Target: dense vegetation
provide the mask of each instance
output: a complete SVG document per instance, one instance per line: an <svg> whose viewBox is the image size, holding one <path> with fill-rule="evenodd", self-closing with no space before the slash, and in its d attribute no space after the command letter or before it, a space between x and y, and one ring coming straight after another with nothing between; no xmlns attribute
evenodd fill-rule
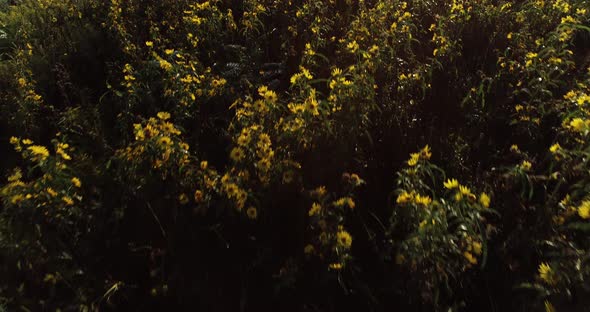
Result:
<svg viewBox="0 0 590 312"><path fill-rule="evenodd" d="M0 0L0 269L0 310L11 311L502 311L584 311L590 308L590 2L579 0L407 0L198 0Z"/></svg>

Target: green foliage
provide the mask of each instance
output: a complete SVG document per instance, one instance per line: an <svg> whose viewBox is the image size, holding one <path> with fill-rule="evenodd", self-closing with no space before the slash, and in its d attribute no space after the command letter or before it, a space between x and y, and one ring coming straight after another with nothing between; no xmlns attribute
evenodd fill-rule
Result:
<svg viewBox="0 0 590 312"><path fill-rule="evenodd" d="M22 0L0 2L0 143L4 180L0 185L0 310L241 310L469 310L576 310L587 306L590 203L589 141L590 129L590 5L583 1L554 0L502 1L437 0L223 1Z"/></svg>

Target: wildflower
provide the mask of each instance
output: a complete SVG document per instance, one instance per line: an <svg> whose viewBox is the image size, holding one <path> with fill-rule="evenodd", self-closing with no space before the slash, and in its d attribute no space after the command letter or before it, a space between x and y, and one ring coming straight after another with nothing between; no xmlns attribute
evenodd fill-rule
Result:
<svg viewBox="0 0 590 312"><path fill-rule="evenodd" d="M233 148L230 154L230 158L234 161L236 162L240 162L245 156L245 155L244 151L240 148L238 147L234 147L236 148Z"/></svg>
<svg viewBox="0 0 590 312"><path fill-rule="evenodd" d="M166 120L170 119L171 116L170 113L162 111L157 113L157 117L162 120Z"/></svg>
<svg viewBox="0 0 590 312"><path fill-rule="evenodd" d="M347 48L353 53L354 53L359 50L359 45L356 41L356 40L353 41L347 44Z"/></svg>
<svg viewBox="0 0 590 312"><path fill-rule="evenodd" d="M511 144L510 151L515 152L519 152L519 148L518 145L514 144L512 146Z"/></svg>
<svg viewBox="0 0 590 312"><path fill-rule="evenodd" d="M557 151L561 149L561 146L557 143L555 144L554 144L549 148L550 152L554 154L558 152Z"/></svg>
<svg viewBox="0 0 590 312"><path fill-rule="evenodd" d="M556 311L554 307L549 301L545 300L544 303L545 308L545 312L554 312Z"/></svg>
<svg viewBox="0 0 590 312"><path fill-rule="evenodd" d="M352 198L348 197L343 197L334 202L334 205L338 207L347 206L351 209L353 209L355 208L355 204Z"/></svg>
<svg viewBox="0 0 590 312"><path fill-rule="evenodd" d="M398 196L396 200L396 203L401 204L407 203L413 199L413 195L405 191L404 191L399 195Z"/></svg>
<svg viewBox="0 0 590 312"><path fill-rule="evenodd" d="M63 145L61 144L57 147L56 152L56 154L60 155L61 158L65 160L71 160L71 157L66 153L62 147L67 147L67 144Z"/></svg>
<svg viewBox="0 0 590 312"><path fill-rule="evenodd" d="M427 144L420 152L421 157L426 160L430 159L432 155L431 150L430 152L430 148Z"/></svg>
<svg viewBox="0 0 590 312"><path fill-rule="evenodd" d="M459 187L459 183L457 179L448 179L447 181L443 183L443 186L448 189L452 189L457 188Z"/></svg>
<svg viewBox="0 0 590 312"><path fill-rule="evenodd" d="M189 200L187 195L185 193L181 193L183 194L180 194L178 198L179 202L183 205L187 204Z"/></svg>
<svg viewBox="0 0 590 312"><path fill-rule="evenodd" d="M484 192L483 191L480 195L480 197L479 201L485 208L489 208L490 202L490 197Z"/></svg>
<svg viewBox="0 0 590 312"><path fill-rule="evenodd" d="M419 195L416 195L414 199L416 203L416 204L420 204L424 206L425 206L429 205L432 201L432 199L428 196L422 196L418 194Z"/></svg>
<svg viewBox="0 0 590 312"><path fill-rule="evenodd" d="M334 68L331 73L332 76L338 76L342 74L342 70L338 68Z"/></svg>
<svg viewBox="0 0 590 312"><path fill-rule="evenodd" d="M584 120L581 118L574 118L570 123L570 125L575 131L582 132L583 128L584 128L585 124Z"/></svg>
<svg viewBox="0 0 590 312"><path fill-rule="evenodd" d="M412 167L416 165L417 165L418 162L420 158L420 154L418 153L413 153L410 155L411 157L407 162L408 165Z"/></svg>
<svg viewBox="0 0 590 312"><path fill-rule="evenodd" d="M474 265L477 264L477 260L470 252L466 251L463 254L465 258L466 258L469 263Z"/></svg>
<svg viewBox="0 0 590 312"><path fill-rule="evenodd" d="M46 190L46 191L51 197L55 197L59 194L57 192L50 187L49 186Z"/></svg>
<svg viewBox="0 0 590 312"><path fill-rule="evenodd" d="M153 42L151 41L147 41L146 40L145 45L149 47L153 47Z"/></svg>
<svg viewBox="0 0 590 312"><path fill-rule="evenodd" d="M71 180L72 184L76 187L81 187L81 182L79 178L75 177L74 176Z"/></svg>
<svg viewBox="0 0 590 312"><path fill-rule="evenodd" d="M470 189L468 187L461 185L459 186L459 190L462 195L469 196L471 193Z"/></svg>
<svg viewBox="0 0 590 312"><path fill-rule="evenodd" d="M519 166L521 170L525 171L529 171L530 170L532 166L530 162L525 160L519 165Z"/></svg>
<svg viewBox="0 0 590 312"><path fill-rule="evenodd" d="M200 190L196 190L194 193L194 199L196 203L201 203L203 200L203 192Z"/></svg>
<svg viewBox="0 0 590 312"><path fill-rule="evenodd" d="M162 146L170 146L172 143L172 141L170 137L166 136L163 136L158 139L158 144Z"/></svg>
<svg viewBox="0 0 590 312"><path fill-rule="evenodd" d="M165 52L165 54L169 55L173 53L175 51L172 49L166 49Z"/></svg>
<svg viewBox="0 0 590 312"><path fill-rule="evenodd" d="M352 239L351 235L347 232L343 230L337 233L337 245L346 249L348 249L350 248L352 243Z"/></svg>
<svg viewBox="0 0 590 312"><path fill-rule="evenodd" d="M45 160L49 155L49 151L43 146L36 145L32 145L27 148L32 154L34 160Z"/></svg>
<svg viewBox="0 0 590 312"><path fill-rule="evenodd" d="M327 191L325 186L319 186L311 192L311 195L318 198L321 198L326 195Z"/></svg>
<svg viewBox="0 0 590 312"><path fill-rule="evenodd" d="M354 173L350 175L350 181L354 186L358 186L364 183L364 179L363 181L357 174Z"/></svg>
<svg viewBox="0 0 590 312"><path fill-rule="evenodd" d="M308 214L310 217L318 213L321 209L321 205L318 203L314 202L312 205L312 207L309 211Z"/></svg>
<svg viewBox="0 0 590 312"><path fill-rule="evenodd" d="M329 266L330 269L337 270L341 270L343 266L342 265L341 263L331 263Z"/></svg>
<svg viewBox="0 0 590 312"><path fill-rule="evenodd" d="M472 246L473 251L475 254L480 255L482 251L482 244L480 242L474 241L476 242L473 242L471 246Z"/></svg>
<svg viewBox="0 0 590 312"><path fill-rule="evenodd" d="M65 204L69 206L73 205L74 203L74 202L71 197L67 196L63 196L62 199Z"/></svg>
<svg viewBox="0 0 590 312"><path fill-rule="evenodd" d="M546 263L541 263L538 268L539 276L542 280L548 284L554 284L555 280L554 278L554 274L551 267Z"/></svg>
<svg viewBox="0 0 590 312"><path fill-rule="evenodd" d="M253 220L257 218L257 210L256 208L251 206L246 211L247 216L251 219Z"/></svg>
<svg viewBox="0 0 590 312"><path fill-rule="evenodd" d="M590 201L586 200L587 201L583 201L581 205L578 208L578 214L581 218L586 219L590 219Z"/></svg>
<svg viewBox="0 0 590 312"><path fill-rule="evenodd" d="M201 161L200 163L200 167L202 170L206 170L208 166L208 162L206 161Z"/></svg>

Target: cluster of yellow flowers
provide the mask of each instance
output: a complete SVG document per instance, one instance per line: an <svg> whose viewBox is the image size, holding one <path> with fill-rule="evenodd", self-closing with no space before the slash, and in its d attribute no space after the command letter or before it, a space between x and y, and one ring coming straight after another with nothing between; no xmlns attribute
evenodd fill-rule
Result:
<svg viewBox="0 0 590 312"><path fill-rule="evenodd" d="M10 198L9 202L13 205L22 207L25 206L35 208L45 208L53 205L60 207L58 212L51 217L62 217L61 209L73 205L82 198L77 192L82 186L81 180L77 177L70 174L67 170L68 166L63 162L71 159L70 155L65 152L70 148L67 143L57 142L55 148L55 156L52 156L47 148L41 145L34 145L32 140L11 137L10 142L14 147L16 151L21 152L23 157L38 164L44 174L37 179L27 182L22 180L23 177L21 168L16 168L8 178L8 183L0 189L0 195Z"/></svg>
<svg viewBox="0 0 590 312"><path fill-rule="evenodd" d="M430 159L432 155L430 149L431 148L427 145L419 152L410 154L410 158L407 162L408 166L412 167L417 165L418 164L420 160L425 161Z"/></svg>
<svg viewBox="0 0 590 312"><path fill-rule="evenodd" d="M144 124L134 124L134 133L136 142L125 148L117 151L118 155L130 162L141 161L146 155L151 161L152 168L156 169L165 168L171 157L180 165L188 164L190 160L188 155L189 145L178 138L182 132L172 123L169 120L171 116L169 112L158 112L157 118L153 117L149 118Z"/></svg>

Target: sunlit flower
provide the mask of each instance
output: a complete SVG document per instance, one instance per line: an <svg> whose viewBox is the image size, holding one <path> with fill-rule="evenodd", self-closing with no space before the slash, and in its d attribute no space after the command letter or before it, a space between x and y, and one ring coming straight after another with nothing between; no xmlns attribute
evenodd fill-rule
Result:
<svg viewBox="0 0 590 312"><path fill-rule="evenodd" d="M321 209L321 205L318 203L314 202L312 205L312 207L309 211L308 214L309 216L313 216L318 213Z"/></svg>
<svg viewBox="0 0 590 312"><path fill-rule="evenodd" d="M554 273L551 267L546 263L541 263L538 268L539 277L545 282L550 285L555 283L555 280Z"/></svg>
<svg viewBox="0 0 590 312"><path fill-rule="evenodd" d="M162 111L157 113L157 117L162 120L166 120L170 119L171 116L170 113Z"/></svg>
<svg viewBox="0 0 590 312"><path fill-rule="evenodd" d="M351 235L347 232L343 230L337 233L337 244L338 246L343 248L348 249L350 248L352 243L352 239Z"/></svg>
<svg viewBox="0 0 590 312"><path fill-rule="evenodd" d="M586 219L590 219L590 201L583 201L581 205L578 208L578 214L581 218Z"/></svg>
<svg viewBox="0 0 590 312"><path fill-rule="evenodd" d="M477 264L478 261L477 260L470 252L466 251L463 254L464 256L470 264L474 265Z"/></svg>
<svg viewBox="0 0 590 312"><path fill-rule="evenodd" d="M32 145L27 148L32 154L34 160L44 160L49 156L49 152L46 147L37 145Z"/></svg>
<svg viewBox="0 0 590 312"><path fill-rule="evenodd" d="M75 177L74 176L71 180L72 184L76 187L81 187L81 182L79 178Z"/></svg>
<svg viewBox="0 0 590 312"><path fill-rule="evenodd" d="M484 192L483 191L480 195L479 201L485 208L489 208L490 202L490 197Z"/></svg>
<svg viewBox="0 0 590 312"><path fill-rule="evenodd" d="M257 210L256 208L251 206L246 211L247 216L251 219L253 219L253 220L257 218Z"/></svg>
<svg viewBox="0 0 590 312"><path fill-rule="evenodd" d="M443 183L443 186L448 189L452 189L457 188L459 187L459 183L457 179L448 179L447 181Z"/></svg>

